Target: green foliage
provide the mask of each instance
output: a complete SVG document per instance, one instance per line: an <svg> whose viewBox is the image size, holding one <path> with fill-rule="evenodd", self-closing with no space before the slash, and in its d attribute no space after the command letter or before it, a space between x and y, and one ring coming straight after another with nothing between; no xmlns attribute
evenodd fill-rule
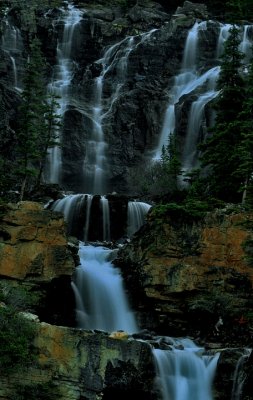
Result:
<svg viewBox="0 0 253 400"><path fill-rule="evenodd" d="M0 281L0 301L4 302L6 305L10 306L17 311L25 310L31 312L33 312L36 304L38 304L38 297L35 293L30 291L30 287L22 286L16 283L4 281Z"/></svg>
<svg viewBox="0 0 253 400"><path fill-rule="evenodd" d="M13 400L51 400L53 397L59 399L63 397L59 395L59 391L56 389L56 385L51 381L47 382L27 385L20 385L16 388L16 392L14 395Z"/></svg>
<svg viewBox="0 0 253 400"><path fill-rule="evenodd" d="M246 254L245 259L247 263L250 267L253 267L253 238L251 237L249 237L243 242L242 247L245 253Z"/></svg>
<svg viewBox="0 0 253 400"><path fill-rule="evenodd" d="M29 56L23 81L24 87L22 94L22 101L19 112L20 112L20 127L17 133L17 157L18 164L16 168L17 175L20 176L21 182L21 200L23 197L24 191L30 177L36 176L36 170L35 165L40 155L38 144L38 139L45 129L43 116L45 112L45 92L42 71L44 70L45 64L40 51L40 42L36 37L31 44L31 51Z"/></svg>
<svg viewBox="0 0 253 400"><path fill-rule="evenodd" d="M242 110L239 116L238 129L241 133L241 141L237 149L240 159L240 163L235 171L234 170L233 176L240 179L242 183L241 186L241 190L243 193L243 201L248 208L252 208L253 204L253 183L252 179L253 163L253 63L251 63L249 67L248 73L245 80L246 90L246 95Z"/></svg>
<svg viewBox="0 0 253 400"><path fill-rule="evenodd" d="M249 21L253 19L253 5L252 0L230 0L226 2L226 18L228 22L237 23L242 21L245 20Z"/></svg>
<svg viewBox="0 0 253 400"><path fill-rule="evenodd" d="M215 108L217 112L215 125L211 130L211 135L207 141L199 146L202 153L202 167L208 167L208 179L206 179L206 188L210 196L227 202L240 201L241 196L239 192L241 185L241 175L235 174L241 164L241 160L238 148L242 140L241 125L241 117L246 96L245 91L245 83L241 75L241 71L243 55L238 48L240 42L239 37L239 31L237 27L233 26L230 30L230 35L225 45L224 53L222 58L221 71L218 83L218 88L220 91L215 103Z"/></svg>
<svg viewBox="0 0 253 400"><path fill-rule="evenodd" d="M144 195L163 196L168 194L172 195L179 190L178 181L178 177L181 173L181 164L179 158L179 152L175 135L171 135L167 147L163 146L162 150L161 159L155 160L149 165L145 167L135 168L131 170L128 176L128 186L133 193Z"/></svg>
<svg viewBox="0 0 253 400"><path fill-rule="evenodd" d="M0 368L1 374L8 374L9 372L18 370L22 368L27 367L33 363L35 359L35 355L32 349L32 342L35 336L36 330L35 324L14 311L8 307L0 307L0 314Z"/></svg>
<svg viewBox="0 0 253 400"><path fill-rule="evenodd" d="M196 297L189 301L189 312L199 314L207 314L215 316L216 318L219 316L227 318L234 316L234 299L232 294L225 293L221 293L218 291L213 291L213 292L201 295Z"/></svg>
<svg viewBox="0 0 253 400"><path fill-rule="evenodd" d="M174 220L179 221L190 221L198 219L202 219L210 209L210 205L206 202L198 200L186 200L180 204L174 203L161 204L153 207L149 218L161 219L162 220L167 217L171 216Z"/></svg>
<svg viewBox="0 0 253 400"><path fill-rule="evenodd" d="M35 185L40 183L45 162L48 148L54 145L56 140L56 130L59 126L59 117L55 111L58 105L56 96L52 95L48 96L45 89L45 83L44 74L46 66L44 59L41 52L39 40L35 37L32 41L30 47L30 55L29 55L23 81L24 87L22 94L22 102L19 111L20 115L19 128L16 133L17 137L16 152L16 162L15 171L21 187L20 194L21 201L26 190L30 189Z"/></svg>

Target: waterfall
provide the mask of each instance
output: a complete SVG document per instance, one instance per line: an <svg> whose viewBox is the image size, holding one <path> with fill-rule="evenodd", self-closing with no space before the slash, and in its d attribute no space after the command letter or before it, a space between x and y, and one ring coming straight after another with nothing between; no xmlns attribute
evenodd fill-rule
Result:
<svg viewBox="0 0 253 400"><path fill-rule="evenodd" d="M87 242L88 240L89 229L90 219L90 215L91 207L93 196L88 194L85 195L86 207L85 219L83 235L84 239L84 242Z"/></svg>
<svg viewBox="0 0 253 400"><path fill-rule="evenodd" d="M245 347L244 352L238 360L235 371L233 379L233 386L232 391L231 400L240 400L244 383L245 377L243 370L244 363L248 360L249 356L251 355L252 349L246 348Z"/></svg>
<svg viewBox="0 0 253 400"><path fill-rule="evenodd" d="M58 211L63 213L67 224L69 234L77 237L79 240L87 242L89 239L90 226L94 224L94 222L91 218L91 210L93 202L94 196L89 194L70 194L72 195L67 195L63 198L56 201L50 206L54 211ZM96 210L96 214L102 219L103 228L101 231L101 237L96 238L105 241L110 241L110 222L109 203L105 196L101 196L99 200L99 205Z"/></svg>
<svg viewBox="0 0 253 400"><path fill-rule="evenodd" d="M86 195L78 194L74 194L72 195L68 195L63 198L58 200L51 205L51 208L55 211L62 212L66 221L68 230L68 234L73 234L73 229L74 229L80 214L80 210L83 205L83 201L84 201Z"/></svg>
<svg viewBox="0 0 253 400"><path fill-rule="evenodd" d="M206 75L208 75L206 84L207 86L207 92L199 95L198 99L192 103L189 114L187 131L186 135L184 148L182 154L182 170L186 172L196 166L198 161L197 156L197 145L199 141L199 138L203 121L205 120L204 115L205 106L213 99L217 96L218 93L216 89L215 91L216 83L220 71L220 67L215 67L208 71Z"/></svg>
<svg viewBox="0 0 253 400"><path fill-rule="evenodd" d="M134 233L138 231L140 227L144 224L146 215L149 210L151 206L151 205L148 204L143 202L133 201L129 201L128 204L128 211L127 216L128 214L127 227L127 233L128 237L132 237Z"/></svg>
<svg viewBox="0 0 253 400"><path fill-rule="evenodd" d="M127 37L127 38L119 42L108 48L103 57L96 62L102 66L102 70L100 76L95 79L94 88L94 103L92 109L92 129L91 136L87 143L87 149L83 167L85 178L87 191L96 194L104 194L106 190L106 184L108 169L108 163L106 155L106 151L107 145L104 139L103 124L103 120L108 113L111 112L114 102L118 98L120 90L124 83L126 78L128 61L128 57L133 47L134 39L133 37ZM103 92L104 82L107 74L112 72L114 70L116 73L116 82L111 86L112 91L110 99L105 102L103 98Z"/></svg>
<svg viewBox="0 0 253 400"><path fill-rule="evenodd" d="M104 247L88 246L80 245L79 253L81 264L76 270L72 285L76 296L77 310L77 323L80 328L89 329L97 329L109 332L123 330L129 333L134 333L138 331L138 327L134 315L129 307L126 295L123 286L123 281L119 270L113 266L111 259L114 251Z"/></svg>
<svg viewBox="0 0 253 400"><path fill-rule="evenodd" d="M251 59L252 55L252 42L249 37L249 33L252 32L253 28L253 26L251 25L245 25L243 28L243 37L240 45L239 48L240 51L245 54L244 61L245 63L249 63Z"/></svg>
<svg viewBox="0 0 253 400"><path fill-rule="evenodd" d="M55 94L58 98L59 108L57 108L56 112L61 118L62 121L68 105L69 97L69 88L71 81L73 72L74 64L73 60L71 58L71 51L74 38L74 32L82 17L81 12L71 4L68 4L67 12L64 19L64 27L62 37L58 42L57 47L57 58L58 62L54 69L52 81L48 86L48 90L49 94ZM51 183L59 183L60 179L61 165L61 149L59 145L56 145L48 150L48 165L47 180ZM56 142L60 142L60 131L58 127L56 134Z"/></svg>
<svg viewBox="0 0 253 400"><path fill-rule="evenodd" d="M16 27L10 24L6 16L3 21L2 49L9 55L12 66L13 74L13 85L17 90L21 90L22 86L21 83L20 70L22 67L22 52L24 48L20 30ZM18 62L19 71L17 67Z"/></svg>
<svg viewBox="0 0 253 400"><path fill-rule="evenodd" d="M110 218L109 203L108 199L104 196L101 196L101 197L100 201L102 206L103 224L103 241L110 241L111 238L110 233Z"/></svg>
<svg viewBox="0 0 253 400"><path fill-rule="evenodd" d="M169 350L154 349L153 353L157 370L157 386L161 392L162 400L213 400L211 388L219 356L219 352L215 356L203 355L204 349L196 346L194 342L187 338L183 339L163 338L163 341L168 341L171 345Z"/></svg>
<svg viewBox="0 0 253 400"><path fill-rule="evenodd" d="M174 134L176 122L175 113L175 106L183 95L188 94L204 84L212 72L208 71L200 76L199 77L196 71L196 61L198 54L198 34L200 30L206 30L206 22L202 22L200 23L195 23L193 27L189 31L186 39L181 70L178 75L174 77L174 84L170 92L170 101L166 111L158 145L153 158L155 161L160 159L163 146L167 146L170 134Z"/></svg>
<svg viewBox="0 0 253 400"><path fill-rule="evenodd" d="M115 103L123 93L122 89L127 80L129 56L134 49L150 37L154 30L145 34L128 37L109 47L97 62L101 67L101 73L93 81L92 99L88 113L91 121L91 127L86 145L86 153L83 165L84 185L88 194L78 194L68 195L53 204L52 209L63 213L68 225L68 232L80 239L79 252L80 264L73 275L72 286L76 301L76 316L77 326L81 329L96 329L109 332L123 330L133 334L140 330L134 313L129 306L121 273L113 264L116 251L100 245L89 244L92 231L97 233L96 240L111 241L113 234L110 203L105 195L109 170L109 161L107 157L107 145L104 130L104 123L113 111ZM218 355L212 356L204 355L204 351L188 339L173 339L163 338L174 342L171 349L153 349L154 361L157 368L157 382L163 400L212 400L211 385L216 366ZM176 124L175 108L182 96L199 90L196 101L192 106L192 118L188 126L188 134L186 145L191 158L187 159L185 153L185 165L192 165L195 161L195 150L205 106L215 95L215 82L219 72L219 67L214 67L199 74L196 67L198 55L198 31L206 29L206 23L196 23L190 31L186 41L181 70L174 80L174 85L170 92L170 102L166 111L160 142L156 150L155 159L160 157L162 146L167 144L168 134L174 132ZM75 29L82 16L70 5L64 23L63 41L58 43L58 63L50 90L61 95L61 113L63 117L68 104L69 86L71 82L73 68L71 60L71 46ZM143 202L129 201L127 207L127 234L130 238L145 222L146 215L151 206ZM50 156L50 182L58 182L60 174L60 149L57 145Z"/></svg>
<svg viewBox="0 0 253 400"><path fill-rule="evenodd" d="M201 23L196 23L189 31L186 39L181 70L178 75L174 77L174 84L170 92L170 101L166 111L158 145L153 159L158 160L160 159L163 146L167 146L170 134L175 132L177 123L175 113L176 107L183 96L192 93L197 92L197 99L192 102L189 113L185 141L181 159L182 165L182 171L186 173L198 165L198 154L197 145L204 137L207 129L206 124L205 111L207 104L217 96L216 84L220 70L220 66L215 66L200 74L197 69L198 47L198 41L199 31L208 29L205 21ZM229 31L233 25L229 24L221 24L216 47L216 56L218 60L224 51L224 44L229 36ZM243 31L242 40L239 48L245 55L245 62L249 61L251 46L252 43L249 37L252 29L252 25L245 25Z"/></svg>
<svg viewBox="0 0 253 400"><path fill-rule="evenodd" d="M223 54L224 50L224 44L227 39L228 39L229 35L229 31L232 27L232 25L230 24L223 24L221 25L220 26L220 30L217 43L216 56L219 59L222 54Z"/></svg>
<svg viewBox="0 0 253 400"><path fill-rule="evenodd" d="M95 216L99 221L99 227L103 226L97 233L97 240L105 241L106 242L111 241L111 236L110 207L108 199L104 196L97 196L98 200L94 203L95 196L88 194L69 194L71 195L66 195L61 199L57 200L52 204L50 204L50 209L63 213L68 229L68 233L71 235L77 236L79 240L86 242L90 240L89 231L90 233L90 227L94 227L96 223L93 218ZM151 206L147 203L135 201L129 201L127 208L127 228L125 234L130 237L144 224L146 215ZM93 205L94 207L93 216L91 212ZM116 240L121 238L117 237Z"/></svg>

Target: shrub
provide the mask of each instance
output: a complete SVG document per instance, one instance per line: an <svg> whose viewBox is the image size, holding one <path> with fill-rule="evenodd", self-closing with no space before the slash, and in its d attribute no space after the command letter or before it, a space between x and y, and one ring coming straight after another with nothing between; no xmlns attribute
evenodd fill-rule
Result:
<svg viewBox="0 0 253 400"><path fill-rule="evenodd" d="M60 399L59 394L57 389L56 391L56 386L53 382L49 381L48 382L26 385L19 385L16 389L16 393L14 396L13 400L50 400L54 398Z"/></svg>
<svg viewBox="0 0 253 400"><path fill-rule="evenodd" d="M0 373L8 374L8 373L30 365L35 361L35 353L32 347L33 340L36 332L36 325L16 312L10 307L0 307L0 344L1 342L0 351Z"/></svg>

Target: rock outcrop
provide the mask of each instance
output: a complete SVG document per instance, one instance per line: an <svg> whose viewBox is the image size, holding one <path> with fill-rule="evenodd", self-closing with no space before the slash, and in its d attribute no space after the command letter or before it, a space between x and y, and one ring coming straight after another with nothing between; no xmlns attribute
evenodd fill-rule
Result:
<svg viewBox="0 0 253 400"><path fill-rule="evenodd" d="M12 399L22 390L28 387L32 393L34 388L41 386L49 388L48 398L70 400L91 399L89 400L126 398L130 395L143 399L151 400L154 396L154 382L155 372L150 344L138 340L122 338L120 339L114 338L103 332L94 332L51 325L37 322L37 333L34 344L34 350L37 355L37 364L19 373L11 374L6 377L1 372L0 399Z"/></svg>
<svg viewBox="0 0 253 400"><path fill-rule="evenodd" d="M253 215L249 213L241 213L229 208L225 210L220 210L207 214L203 220L195 221L172 211L164 212L158 217L152 218L152 210L148 217L147 224L135 235L131 243L127 245L120 251L118 262L128 284L129 290L134 296L135 307L143 311L151 310L151 325L155 323L159 329L175 332L179 329L182 335L182 328L204 335L212 334L215 324L221 315L224 320L223 332L230 329L231 325L238 328L241 315L251 315L252 290L253 278L251 254L251 248L253 236L252 229Z"/></svg>
<svg viewBox="0 0 253 400"><path fill-rule="evenodd" d="M1 215L0 233L1 237L0 246L0 270L1 282L8 282L8 285L15 286L19 286L24 288L31 294L31 304L26 305L37 311L42 319L51 322L69 325L74 325L74 298L71 286L71 278L75 268L75 254L70 251L66 234L66 225L64 220L62 214L44 209L42 204L32 202L21 202L17 204L10 204L1 208L2 217ZM38 296L37 303L34 304L34 295Z"/></svg>
<svg viewBox="0 0 253 400"><path fill-rule="evenodd" d="M72 275L74 268L74 262L71 254L67 247L66 227L62 215L48 210L44 210L42 205L38 203L28 202L21 202L16 205L12 204L2 218L1 225L0 269L0 276L37 282L48 282L63 275Z"/></svg>

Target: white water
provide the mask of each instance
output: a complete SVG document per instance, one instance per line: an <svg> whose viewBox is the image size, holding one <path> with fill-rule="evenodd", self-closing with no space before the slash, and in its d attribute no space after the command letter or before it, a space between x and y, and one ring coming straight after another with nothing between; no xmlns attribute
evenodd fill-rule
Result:
<svg viewBox="0 0 253 400"><path fill-rule="evenodd" d="M203 354L204 349L199 347L190 339L177 339L167 338L169 343L173 343L170 350L153 349L153 351L157 372L157 386L161 390L162 400L213 400L211 388L219 356L218 352L215 356L208 356Z"/></svg>
<svg viewBox="0 0 253 400"><path fill-rule="evenodd" d="M70 234L74 228L74 224L78 224L78 225L83 227L83 235L82 240L86 242L89 238L89 230L92 223L90 214L91 210L92 202L94 196L89 194L70 194L72 195L67 195L63 198L58 200L53 203L52 208L55 211L63 212L68 228ZM100 240L107 241L111 241L110 228L110 217L109 204L108 200L105 196L101 196L99 203L100 203L100 210L96 210L100 213L103 226L103 236ZM82 211L85 210L85 213Z"/></svg>
<svg viewBox="0 0 253 400"><path fill-rule="evenodd" d="M78 216L81 208L83 204L84 196L86 195L80 194L75 194L71 195L67 195L63 198L58 200L53 203L52 208L55 212L56 211L63 213L65 221L66 221L68 229L68 233L71 234L72 232L72 228L76 219L76 216Z"/></svg>
<svg viewBox="0 0 253 400"><path fill-rule="evenodd" d="M102 68L100 76L95 79L94 86L94 103L92 109L92 129L91 136L87 143L86 154L83 168L85 176L86 186L89 192L96 194L103 194L106 192L108 168L108 163L106 155L107 144L104 138L103 125L103 119L111 110L116 99L118 98L120 90L124 83L126 78L128 61L128 57L132 49L133 41L133 37L129 37L108 48L103 57L96 63L101 64ZM105 100L103 97L103 88L106 75L113 70L116 71L115 81L111 87L112 93L109 100Z"/></svg>
<svg viewBox="0 0 253 400"><path fill-rule="evenodd" d="M137 232L142 225L144 225L146 215L149 210L151 206L151 205L148 204L143 202L133 201L129 201L128 204L128 211L127 232L127 236L131 238L135 232Z"/></svg>
<svg viewBox="0 0 253 400"><path fill-rule="evenodd" d="M175 132L177 122L175 114L176 108L184 95L192 93L198 89L198 98L192 103L189 114L185 141L182 153L182 171L186 173L198 165L198 154L197 145L200 140L204 138L206 131L206 125L205 110L208 103L214 99L218 94L216 88L216 84L220 70L219 66L213 67L201 74L197 69L197 60L199 55L198 42L199 31L208 29L205 21L201 23L195 23L193 27L189 30L185 45L181 69L178 75L174 77L174 84L169 94L170 100L166 111L158 145L154 155L153 160L160 160L163 146L167 146L171 134ZM246 25L243 29L242 40L239 48L245 55L244 61L248 62L250 57L252 42L249 37L249 34L253 28L252 25ZM233 25L227 24L221 24L216 47L216 56L218 60L224 51L224 42L228 39L230 30Z"/></svg>
<svg viewBox="0 0 253 400"><path fill-rule="evenodd" d="M198 34L200 30L206 30L206 22L199 23L195 23L188 33L185 45L182 66L180 72L174 79L174 84L169 94L170 100L166 111L159 142L154 155L153 160L160 160L163 146L167 147L170 135L174 133L176 124L175 111L175 106L183 95L188 94L192 92L202 85L209 79L213 72L212 70L207 71L199 76L196 70L196 61L198 54Z"/></svg>
<svg viewBox="0 0 253 400"><path fill-rule="evenodd" d="M101 75L94 80L93 104L91 108L92 120L92 127L91 134L86 147L86 156L83 164L83 168L85 179L85 186L87 191L92 193L101 195L106 193L109 170L107 155L107 144L104 135L104 131L103 124L106 117L113 112L114 103L119 99L123 92L121 91L127 79L128 69L128 64L130 53L141 43L148 39L157 29L154 29L141 35L127 37L107 49L101 59L97 60L97 64L101 65ZM104 92L105 81L107 85L107 92L105 96Z"/></svg>
<svg viewBox="0 0 253 400"><path fill-rule="evenodd" d="M224 51L224 44L228 38L230 33L229 34L229 30L233 27L232 26L231 24L224 24L220 25L220 30L217 43L216 57L219 59L223 53Z"/></svg>
<svg viewBox="0 0 253 400"><path fill-rule="evenodd" d="M244 375L243 370L244 363L245 363L251 354L252 350L253 349L248 348L244 348L244 352L240 358L239 359L237 363L233 379L233 386L232 391L231 400L239 400L241 399L242 391L245 379L246 376Z"/></svg>
<svg viewBox="0 0 253 400"><path fill-rule="evenodd" d="M104 196L101 196L101 200L100 200L102 207L103 225L103 241L109 241L111 240L110 229L110 216L109 203L108 199Z"/></svg>
<svg viewBox="0 0 253 400"><path fill-rule="evenodd" d="M6 16L2 22L3 26L2 45L2 49L9 55L12 66L13 74L13 85L17 90L21 90L22 85L21 84L21 78L17 66L17 59L20 67L22 66L22 60L21 62L23 48L24 48L20 30L16 27L10 24Z"/></svg>
<svg viewBox="0 0 253 400"><path fill-rule="evenodd" d="M81 265L77 267L72 284L76 299L76 311L78 327L84 329L97 329L109 332L117 330L123 330L133 334L139 330L133 313L129 306L120 271L112 265L113 251L101 246L85 245L81 242L79 252ZM120 90L126 79L129 55L134 47L135 40L131 37L108 49L101 61L102 69L101 75L94 81L94 102L92 109L93 128L91 133L91 137L87 145L87 157L84 163L84 169L88 171L86 178L90 181L91 193L101 194L102 219L104 240L110 239L110 222L108 200L102 195L105 193L108 165L106 154L107 145L105 141L103 129L103 118L113 109L113 105L120 95ZM216 365L216 358L196 354L202 351L191 342L182 339L185 350L179 350L175 348L171 351L155 349L154 354L158 369L157 376L162 392L163 400L212 400L211 393L211 384ZM175 128L175 106L182 95L190 93L203 84L213 82L214 70L207 71L199 77L193 68L197 53L197 32L201 25L204 30L206 25L197 24L189 36L187 51L189 55L184 58L183 67L180 73L175 79L175 84L171 93L173 100L167 111L168 116L169 132L173 132ZM87 242L89 228L93 195L73 195L58 202L56 207L63 212L67 220L73 224L73 210L86 203L86 211L84 225L84 237ZM139 229L150 206L137 202L130 202L128 209L128 233L131 237L135 230ZM103 96L104 81L107 74L111 73L116 70L116 83L112 89L110 100L106 102ZM164 136L163 141L168 137L168 125ZM142 40L149 36L143 35ZM212 91L209 86L208 94Z"/></svg>
<svg viewBox="0 0 253 400"><path fill-rule="evenodd" d="M182 154L182 170L185 172L197 166L198 162L197 153L198 155L197 146L200 138L199 137L203 123L205 119L204 115L205 107L209 102L217 96L218 92L215 90L216 84L220 70L220 67L215 67L208 71L208 76L206 84L207 84L207 90L204 94L200 94L197 100L192 103L188 119L188 123L185 141L184 148Z"/></svg>
<svg viewBox="0 0 253 400"><path fill-rule="evenodd" d="M96 329L110 332L119 330L123 330L129 333L133 333L139 330L133 313L129 307L126 295L124 290L122 277L118 269L114 267L111 260L114 251L104 247L86 246L80 245L79 253L81 264L76 270L73 283L73 289L76 296L77 310L77 319L78 327L86 329Z"/></svg>
<svg viewBox="0 0 253 400"><path fill-rule="evenodd" d="M245 25L243 28L243 37L241 43L239 47L239 50L245 54L244 61L245 63L249 63L252 57L252 42L249 37L249 33L252 32L253 28L253 26L251 25Z"/></svg>
<svg viewBox="0 0 253 400"><path fill-rule="evenodd" d="M75 30L81 19L82 15L80 11L69 3L64 20L64 28L62 38L58 41L57 48L57 58L58 62L54 70L52 81L48 86L48 92L60 97L57 100L59 107L56 112L61 118L62 121L67 108L69 96L69 89L72 77L74 64L73 60L71 58L71 52ZM62 163L61 156L61 149L59 145L56 145L48 150L48 174L47 180L51 183L60 183L61 163ZM60 129L57 129L56 136L56 142L61 142L60 133Z"/></svg>

